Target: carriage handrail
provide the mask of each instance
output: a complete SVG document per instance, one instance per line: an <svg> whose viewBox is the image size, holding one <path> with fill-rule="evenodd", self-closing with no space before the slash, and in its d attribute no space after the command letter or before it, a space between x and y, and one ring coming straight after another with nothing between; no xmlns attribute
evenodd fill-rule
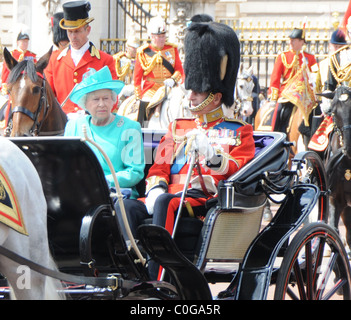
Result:
<svg viewBox="0 0 351 320"><path fill-rule="evenodd" d="M88 137L87 132L86 126L83 125L84 140L92 144L100 151L102 155L105 159L108 165L112 175L115 185L116 189L116 193L111 193L110 195L111 197L116 195L118 199L118 204L120 207L123 221L128 237L135 252L143 266L146 264L146 260L141 253L136 243L133 235L130 228L125 209L123 201L123 195L121 192L114 168L109 158L100 145Z"/></svg>

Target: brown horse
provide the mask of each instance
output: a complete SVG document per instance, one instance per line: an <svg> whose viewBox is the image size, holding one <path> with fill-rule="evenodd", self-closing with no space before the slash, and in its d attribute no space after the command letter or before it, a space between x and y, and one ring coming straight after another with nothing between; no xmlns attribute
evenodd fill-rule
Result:
<svg viewBox="0 0 351 320"><path fill-rule="evenodd" d="M4 133L8 136L16 137L14 136L62 135L67 121L67 116L62 110L60 105L56 99L50 86L45 79L44 70L47 66L52 52L52 48L35 64L30 60L26 60L19 62L13 58L8 50L4 47L4 58L10 72L7 82L12 106L9 124Z"/></svg>

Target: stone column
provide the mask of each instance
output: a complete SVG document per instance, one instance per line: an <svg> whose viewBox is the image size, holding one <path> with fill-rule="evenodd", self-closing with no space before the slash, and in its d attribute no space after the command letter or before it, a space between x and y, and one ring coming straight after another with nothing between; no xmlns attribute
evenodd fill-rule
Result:
<svg viewBox="0 0 351 320"><path fill-rule="evenodd" d="M198 14L205 13L211 15L214 19L215 15L215 4L220 0L190 0L184 1L170 0L170 14L169 21L170 25L169 30L169 42L178 44L178 48L182 61L183 59L184 51L183 46L185 31L187 23L193 15Z"/></svg>

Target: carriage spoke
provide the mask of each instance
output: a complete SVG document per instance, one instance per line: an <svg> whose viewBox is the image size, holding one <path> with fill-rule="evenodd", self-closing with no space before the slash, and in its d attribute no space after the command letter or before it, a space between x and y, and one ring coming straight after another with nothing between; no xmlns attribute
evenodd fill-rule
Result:
<svg viewBox="0 0 351 320"><path fill-rule="evenodd" d="M306 286L307 296L308 300L313 300L314 298L314 280L313 282L314 267L311 241L308 241L305 246L306 264Z"/></svg>
<svg viewBox="0 0 351 320"><path fill-rule="evenodd" d="M288 287L287 289L287 293L290 297L292 300L299 300L298 296L294 293L292 289Z"/></svg>
<svg viewBox="0 0 351 320"><path fill-rule="evenodd" d="M331 289L323 296L321 300L327 300L331 299L331 297L335 295L338 291L342 289L347 282L347 279L339 279Z"/></svg>
<svg viewBox="0 0 351 320"><path fill-rule="evenodd" d="M300 264L297 259L294 264L293 271L294 269L294 274L296 278L296 282L301 300L307 300L306 291L305 293L304 285L304 281ZM293 296L289 294L291 297Z"/></svg>
<svg viewBox="0 0 351 320"><path fill-rule="evenodd" d="M317 292L316 297L317 295L317 299L321 299L325 290L327 284L333 271L336 261L338 254L332 253L330 258L323 273L320 278Z"/></svg>

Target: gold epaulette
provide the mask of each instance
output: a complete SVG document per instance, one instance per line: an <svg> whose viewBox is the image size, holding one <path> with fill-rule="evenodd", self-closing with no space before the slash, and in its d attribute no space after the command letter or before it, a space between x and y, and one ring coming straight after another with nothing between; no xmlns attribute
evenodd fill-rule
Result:
<svg viewBox="0 0 351 320"><path fill-rule="evenodd" d="M242 120L231 118L229 118L225 117L224 120L228 122L233 122L238 123L243 125L247 125L248 123Z"/></svg>
<svg viewBox="0 0 351 320"><path fill-rule="evenodd" d="M123 51L121 51L113 55L113 57L115 60L119 60L120 59L127 54Z"/></svg>
<svg viewBox="0 0 351 320"><path fill-rule="evenodd" d="M161 65L162 65L162 58L161 54L158 53L153 56L149 62L145 56L144 50L150 45L146 44L142 46L138 48L137 53L137 59L139 60L141 68L142 68L144 72L143 75L145 76L149 74L154 68L156 64Z"/></svg>
<svg viewBox="0 0 351 320"><path fill-rule="evenodd" d="M149 47L149 44L148 43L143 45L139 47L138 46L137 53L143 53L144 50Z"/></svg>
<svg viewBox="0 0 351 320"><path fill-rule="evenodd" d="M99 61L101 57L100 58L100 53L98 49L93 45L91 47L90 53L93 58L95 56Z"/></svg>
<svg viewBox="0 0 351 320"><path fill-rule="evenodd" d="M350 45L343 47L331 54L329 58L329 69L331 73L337 82L339 84L343 82L350 81L351 77L351 65L350 63L344 67L341 67L337 59L336 54L343 50L345 50L350 49Z"/></svg>
<svg viewBox="0 0 351 320"><path fill-rule="evenodd" d="M168 45L173 47L176 48L178 47L178 45L173 43L166 42L165 45Z"/></svg>
<svg viewBox="0 0 351 320"><path fill-rule="evenodd" d="M130 60L125 66L121 68L119 64L122 57L126 56L126 53L122 51L118 53L114 55L113 56L113 57L115 61L115 67L117 74L117 75L120 80L124 80L124 79L128 72L130 68L131 64Z"/></svg>
<svg viewBox="0 0 351 320"><path fill-rule="evenodd" d="M351 45L348 45L344 46L333 52L331 55L335 55L339 52L343 50L345 50L351 48Z"/></svg>

